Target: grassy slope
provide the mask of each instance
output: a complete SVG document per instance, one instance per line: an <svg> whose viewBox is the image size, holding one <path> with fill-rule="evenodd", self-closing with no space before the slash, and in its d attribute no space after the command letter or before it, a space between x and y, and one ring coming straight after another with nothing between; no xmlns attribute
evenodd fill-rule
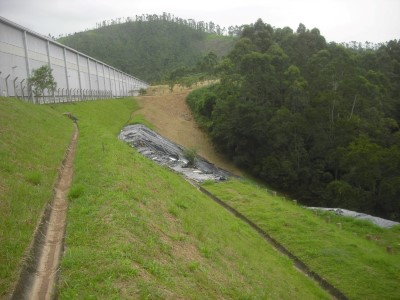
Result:
<svg viewBox="0 0 400 300"><path fill-rule="evenodd" d="M352 299L400 299L400 226L390 229L381 229L367 222L359 221L329 214L332 223L327 223L327 213L317 215L310 211L294 205L292 201L284 201L281 197L272 196L264 190L248 183L234 180L221 184L209 184L204 186L209 190L252 220L310 266L314 270L340 289ZM395 254L390 255L385 251L387 246L394 247ZM342 223L342 230L335 224ZM371 240L365 239L368 234Z"/></svg>
<svg viewBox="0 0 400 300"><path fill-rule="evenodd" d="M322 290L295 269L290 261L280 255L268 245L252 230L199 192L179 176L153 163L116 138L117 134L136 106L132 100L111 100L56 106L59 111L71 111L78 116L81 130L77 149L74 183L70 193L71 198L66 239L66 249L61 268L60 299L80 298L85 299L131 299L135 298L150 299L298 299L329 298Z"/></svg>
<svg viewBox="0 0 400 300"><path fill-rule="evenodd" d="M57 172L64 156L65 151L70 141L73 129L72 122L50 107L34 105L14 99L0 98L0 299L4 296L10 289L17 276L21 260L30 242L35 227L46 202L52 198L52 187L57 177Z"/></svg>
<svg viewBox="0 0 400 300"><path fill-rule="evenodd" d="M18 267L44 204L52 197L51 189L73 129L72 123L60 114L65 111L71 111L79 117L81 130L76 161L76 171L68 220L65 257L62 265L61 298L162 298L177 299L232 298L237 299L284 298L327 298L322 291L292 267L290 261L280 256L263 242L253 231L198 192L178 176L156 165L116 139L116 135L136 106L132 100L116 100L53 106L37 106L11 99L0 98L0 298L4 296L16 278ZM252 219L318 272L354 299L397 299L399 294L400 270L400 228L380 229L367 223L331 216L332 224L325 223L326 214L316 215L279 198L271 196L261 189L242 182L232 181L222 184L208 184L207 188ZM389 245L395 249L395 255L388 255L384 249ZM336 222L343 223L343 230L337 229ZM372 240L365 240L367 234Z"/></svg>

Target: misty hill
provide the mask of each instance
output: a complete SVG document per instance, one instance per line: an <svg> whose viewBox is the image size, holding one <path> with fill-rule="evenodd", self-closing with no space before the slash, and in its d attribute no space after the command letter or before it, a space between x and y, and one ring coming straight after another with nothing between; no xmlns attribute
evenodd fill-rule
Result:
<svg viewBox="0 0 400 300"><path fill-rule="evenodd" d="M225 56L234 46L235 37L222 35L208 29L204 30L197 24L193 27L184 22L158 19L149 19L145 22L140 19L137 21L130 21L120 24L114 23L95 29L59 38L59 42L107 63L130 74L137 76L144 80L151 82L159 81L169 73L178 68L195 66L198 61L210 51L220 56Z"/></svg>

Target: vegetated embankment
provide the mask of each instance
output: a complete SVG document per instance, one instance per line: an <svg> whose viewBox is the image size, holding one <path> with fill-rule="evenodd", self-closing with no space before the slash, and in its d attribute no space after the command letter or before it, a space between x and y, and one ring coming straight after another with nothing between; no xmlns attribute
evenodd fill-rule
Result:
<svg viewBox="0 0 400 300"><path fill-rule="evenodd" d="M398 299L400 275L400 225L389 229L381 228L369 222L335 215L331 213L313 212L298 205L291 200L273 193L268 193L266 189L247 182L233 180L228 182L217 184L208 183L203 187L253 223L307 265L310 270L316 273L342 292L350 299Z"/></svg>
<svg viewBox="0 0 400 300"><path fill-rule="evenodd" d="M320 276L335 288L350 298L396 299L399 291L397 283L399 280L400 256L400 226L390 229L382 229L369 223L322 213L313 213L293 204L291 200L285 200L281 197L270 195L264 189L237 181L233 181L204 187L224 201L241 215L250 220L258 228L265 232L275 241L286 249L295 257L305 263L310 271ZM176 107L187 109L183 96L181 99L159 87L153 87L151 91L152 96L140 98L139 102L142 107L141 113L152 120L156 125L156 131L167 136L177 143L187 143L191 135L200 130L195 123L191 126L190 131L185 129L187 122L194 122L191 117L189 121L179 120ZM212 150L212 145L206 148Z"/></svg>
<svg viewBox="0 0 400 300"><path fill-rule="evenodd" d="M291 261L278 253L261 239L246 223L234 217L194 188L182 178L139 154L116 137L132 111L138 108L132 100L126 99L60 105L55 108L60 111L70 111L80 119L80 138L76 156L74 181L71 189L66 241L66 249L61 266L59 299L84 298L120 298L125 299L144 298L167 299L212 299L219 298L230 299L249 298L294 299L328 299L329 295L314 282L296 270Z"/></svg>
<svg viewBox="0 0 400 300"><path fill-rule="evenodd" d="M53 299L55 296L55 291L58 275L60 258L62 254L68 205L67 196L72 181L73 171L73 163L78 137L78 128L76 125L76 129L66 153L65 158L60 169L58 180L54 188L54 197L48 204L44 213L40 224L35 233L31 249L29 251L30 257L29 262L24 267L12 296L11 299Z"/></svg>
<svg viewBox="0 0 400 300"><path fill-rule="evenodd" d="M0 98L0 233L0 298L4 298L11 293L23 266L29 263L31 258L27 250L32 240L32 236L38 224L48 201L53 197L52 189L56 181L58 172L73 131L73 123L49 106L38 106L15 99L5 98Z"/></svg>
<svg viewBox="0 0 400 300"><path fill-rule="evenodd" d="M317 273L311 270L300 258L295 255L252 221L245 216L198 184L202 182L218 182L228 180L233 175L216 167L198 156L194 157L191 163L185 159L184 152L182 146L176 144L163 137L141 124L128 125L123 128L119 136L120 139L132 146L141 154L162 166L167 167L180 174L207 196L254 229L258 234L277 250L292 260L295 266L307 276L313 278L316 282L336 299L347 299L347 297L338 289Z"/></svg>

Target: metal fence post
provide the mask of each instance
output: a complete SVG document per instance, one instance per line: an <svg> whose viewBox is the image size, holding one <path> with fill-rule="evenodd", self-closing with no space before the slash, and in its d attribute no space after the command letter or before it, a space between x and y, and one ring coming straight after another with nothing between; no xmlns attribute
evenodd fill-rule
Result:
<svg viewBox="0 0 400 300"><path fill-rule="evenodd" d="M24 79L20 82L21 88L22 98L25 99L24 90L23 82L26 80Z"/></svg>
<svg viewBox="0 0 400 300"><path fill-rule="evenodd" d="M14 90L14 96L18 98L18 96L16 86L16 79L17 81L18 77L16 77L13 82Z"/></svg>
<svg viewBox="0 0 400 300"><path fill-rule="evenodd" d="M9 76L10 78L10 73L5 79L6 87L6 96L9 97L8 81Z"/></svg>

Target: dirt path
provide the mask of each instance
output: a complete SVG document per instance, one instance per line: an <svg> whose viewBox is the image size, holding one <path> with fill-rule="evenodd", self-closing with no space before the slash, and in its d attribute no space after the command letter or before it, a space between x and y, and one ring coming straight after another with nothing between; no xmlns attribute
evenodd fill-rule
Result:
<svg viewBox="0 0 400 300"><path fill-rule="evenodd" d="M167 86L159 86L149 88L148 95L136 98L141 108L137 113L142 115L155 126L155 131L176 143L182 145L187 148L195 148L198 154L202 156L214 164L237 175L242 176L242 172L234 165L219 154L215 152L210 140L205 133L201 131L194 120L190 110L187 105L185 99L191 90L177 87L171 93Z"/></svg>
<svg viewBox="0 0 400 300"><path fill-rule="evenodd" d="M67 198L67 194L71 184L73 175L73 163L76 147L78 135L78 129L76 129L61 168L58 181L54 189L54 198L48 205L41 222L36 232L31 250L32 257L31 260L21 274L20 279L13 294L12 299L53 299L54 295L60 258L62 253L66 223L66 217L68 205Z"/></svg>

